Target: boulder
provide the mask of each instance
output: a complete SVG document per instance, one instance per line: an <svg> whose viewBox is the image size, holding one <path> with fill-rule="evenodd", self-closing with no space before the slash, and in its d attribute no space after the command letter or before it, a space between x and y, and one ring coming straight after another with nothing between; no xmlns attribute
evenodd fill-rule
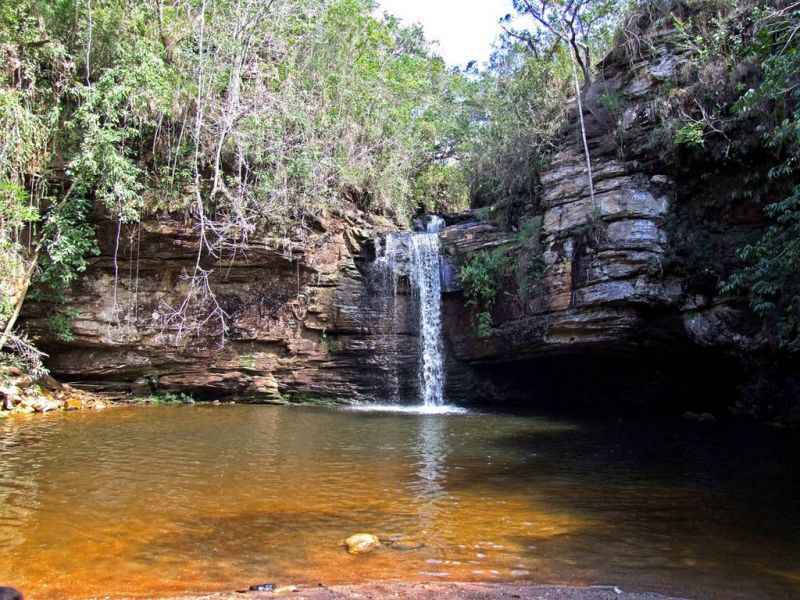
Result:
<svg viewBox="0 0 800 600"><path fill-rule="evenodd" d="M351 536L345 540L345 544L349 553L355 555L368 553L380 547L381 543L378 537L374 535L366 533L359 533Z"/></svg>

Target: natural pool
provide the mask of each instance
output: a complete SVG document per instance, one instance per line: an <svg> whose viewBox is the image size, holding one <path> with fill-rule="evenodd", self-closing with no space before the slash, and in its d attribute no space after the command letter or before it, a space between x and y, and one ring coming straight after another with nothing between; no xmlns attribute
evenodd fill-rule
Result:
<svg viewBox="0 0 800 600"><path fill-rule="evenodd" d="M721 426L620 422L581 422L543 417L494 415L425 415L240 405L143 408L5 419L0 424L0 583L16 585L32 598L138 595L148 597L194 591L239 589L258 582L327 584L376 580L487 580L582 584L614 584L627 589L661 591L697 598L800 598L800 518L797 446L786 432L732 431ZM386 547L366 556L349 556L341 546L342 539L358 531L425 545L412 551Z"/></svg>

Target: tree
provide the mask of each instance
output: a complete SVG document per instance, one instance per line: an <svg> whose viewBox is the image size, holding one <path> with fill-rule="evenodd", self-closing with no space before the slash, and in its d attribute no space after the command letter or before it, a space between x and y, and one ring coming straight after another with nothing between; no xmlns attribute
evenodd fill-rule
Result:
<svg viewBox="0 0 800 600"><path fill-rule="evenodd" d="M800 352L800 222L800 129L800 23L800 12L796 3L783 7L768 7L756 22L751 50L760 60L764 70L763 79L757 87L747 91L739 101L738 108L745 114L762 113L762 124L771 115L777 125L766 131L765 140L782 159L769 172L770 179L789 185L790 191L785 198L770 203L764 208L768 223L765 231L755 242L740 249L739 256L744 264L723 284L723 291L747 293L752 310L765 321L768 330L780 346L792 352Z"/></svg>
<svg viewBox="0 0 800 600"><path fill-rule="evenodd" d="M506 33L522 42L536 55L552 54L554 44L563 44L567 46L577 66L582 74L584 86L590 85L592 77L591 72L593 53L592 47L596 34L600 34L603 26L608 26L610 18L618 8L619 2L612 0L513 0L513 5L518 14L532 17L537 25L550 35L544 36L538 31L519 30L504 26ZM511 22L511 16L507 15L503 20L506 24Z"/></svg>

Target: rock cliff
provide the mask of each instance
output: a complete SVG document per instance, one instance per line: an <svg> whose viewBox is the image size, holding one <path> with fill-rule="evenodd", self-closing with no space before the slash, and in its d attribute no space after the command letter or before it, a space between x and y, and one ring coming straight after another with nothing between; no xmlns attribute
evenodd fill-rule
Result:
<svg viewBox="0 0 800 600"><path fill-rule="evenodd" d="M577 109L573 102L558 150L540 174L541 193L511 224L501 218L502 228L486 217L453 224L442 232L442 246L453 271L478 252L505 246L518 261L523 252L517 231L526 220L537 223L543 275L522 291L514 277L507 277L493 310L490 335L478 337L456 280L445 300L445 333L450 354L450 395L463 394L464 377L489 377L505 396L514 395L526 401L582 395L585 402L597 401L608 389L616 400L634 394L676 402L676 385L706 405L729 405L747 382L745 355L769 352L768 342L744 304L720 296L718 284L735 260L735 248L762 226L758 202L739 198L744 175L759 170L758 144L727 148L724 159L716 155L713 141L700 151L688 152L676 147L665 124L664 106L676 97L675 89L691 93L692 63L681 52L673 22L667 18L658 23L640 23L643 35L635 49L619 46L601 63L599 75L583 94L583 114L593 170L594 195L592 199ZM744 83L751 72L732 73Z"/></svg>
<svg viewBox="0 0 800 600"><path fill-rule="evenodd" d="M37 334L50 357L48 365L56 377L99 389L149 393L157 390L190 392L201 398L223 395L258 401L350 401L381 396L395 365L413 359L413 339L404 332L384 332L387 308L378 293L370 289L370 265L374 256L372 238L394 226L350 207L315 221L302 240L263 239L204 268L212 272L209 282L224 315L209 316L215 307L191 295L187 275L193 268L198 246L197 234L182 221L162 219L120 229L118 244L116 224L99 218L98 235L101 252L69 295L66 306L57 308L70 316L71 332L66 340L56 339L48 321L55 307L45 301L30 306L26 315L27 326ZM188 297L193 299L179 319L175 313Z"/></svg>

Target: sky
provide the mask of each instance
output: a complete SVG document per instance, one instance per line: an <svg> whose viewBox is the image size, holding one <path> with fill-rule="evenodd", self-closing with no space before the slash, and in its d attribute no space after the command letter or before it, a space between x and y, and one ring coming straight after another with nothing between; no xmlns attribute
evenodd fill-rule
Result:
<svg viewBox="0 0 800 600"><path fill-rule="evenodd" d="M492 44L500 30L498 22L501 17L513 12L511 0L379 0L379 12L386 11L402 19L405 24L421 23L429 40L437 40L439 53L449 65L463 67L471 60L476 60L480 63L487 61L491 51Z"/></svg>

